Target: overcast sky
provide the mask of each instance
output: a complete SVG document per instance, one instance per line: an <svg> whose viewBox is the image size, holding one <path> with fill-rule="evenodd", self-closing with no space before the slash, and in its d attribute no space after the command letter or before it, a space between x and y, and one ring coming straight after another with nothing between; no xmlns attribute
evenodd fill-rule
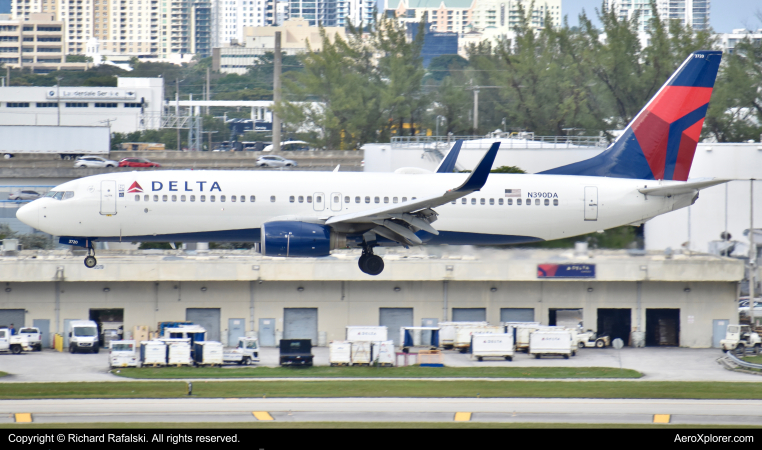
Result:
<svg viewBox="0 0 762 450"><path fill-rule="evenodd" d="M745 28L755 30L762 28L762 21L754 15L758 12L762 16L762 1L758 0L712 0L710 12L710 24L716 33L728 33L737 28ZM601 9L602 0L562 0L562 14L568 17L570 26L576 26L578 22L578 15L584 10L595 25L600 25L595 12L595 8Z"/></svg>

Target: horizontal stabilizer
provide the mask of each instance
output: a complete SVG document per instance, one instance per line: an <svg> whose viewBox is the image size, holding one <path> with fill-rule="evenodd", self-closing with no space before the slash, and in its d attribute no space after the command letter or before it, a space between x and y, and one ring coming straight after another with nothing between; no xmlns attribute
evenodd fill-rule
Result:
<svg viewBox="0 0 762 450"><path fill-rule="evenodd" d="M647 195L660 196L669 196L685 194L728 182L732 180L726 179L702 179L698 180L651 187L645 187L637 190L640 192Z"/></svg>

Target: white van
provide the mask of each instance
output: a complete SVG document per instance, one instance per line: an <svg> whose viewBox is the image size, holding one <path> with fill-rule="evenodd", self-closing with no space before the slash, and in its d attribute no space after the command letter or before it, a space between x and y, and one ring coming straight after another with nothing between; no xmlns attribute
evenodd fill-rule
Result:
<svg viewBox="0 0 762 450"><path fill-rule="evenodd" d="M69 349L70 353L75 353L79 351L90 351L97 354L99 350L99 345L98 326L94 321L86 320L82 320L80 321L72 321L70 324L71 330L69 333Z"/></svg>

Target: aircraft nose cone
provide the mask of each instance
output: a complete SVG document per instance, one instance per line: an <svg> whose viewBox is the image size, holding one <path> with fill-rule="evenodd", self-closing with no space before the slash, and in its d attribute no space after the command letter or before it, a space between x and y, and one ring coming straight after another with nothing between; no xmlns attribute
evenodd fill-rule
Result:
<svg viewBox="0 0 762 450"><path fill-rule="evenodd" d="M40 228L39 227L39 207L36 201L30 203L23 206L17 211L16 216L21 222L36 229Z"/></svg>

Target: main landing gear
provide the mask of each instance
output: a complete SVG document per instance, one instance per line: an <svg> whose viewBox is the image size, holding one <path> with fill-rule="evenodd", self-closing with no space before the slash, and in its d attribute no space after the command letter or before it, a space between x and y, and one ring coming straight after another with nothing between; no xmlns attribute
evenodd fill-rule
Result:
<svg viewBox="0 0 762 450"><path fill-rule="evenodd" d="M372 246L366 246L363 247L363 251L361 257L359 258L358 265L361 271L369 275L375 276L381 273L384 268L384 264L383 260L380 256L373 254Z"/></svg>
<svg viewBox="0 0 762 450"><path fill-rule="evenodd" d="M88 268L94 268L97 263L97 261L95 257L95 253L94 248L90 247L88 247L88 255L84 260L84 265Z"/></svg>

